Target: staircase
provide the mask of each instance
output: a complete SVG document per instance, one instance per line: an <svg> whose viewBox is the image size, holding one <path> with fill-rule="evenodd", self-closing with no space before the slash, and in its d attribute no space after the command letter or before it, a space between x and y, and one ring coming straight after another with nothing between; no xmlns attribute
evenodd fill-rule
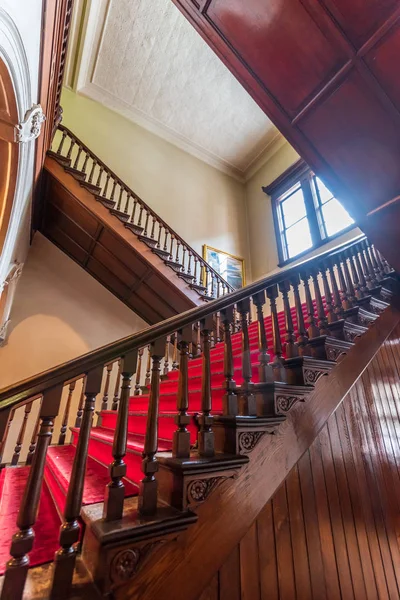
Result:
<svg viewBox="0 0 400 600"><path fill-rule="evenodd" d="M1 599L100 597L111 593L118 597L157 598L162 592L160 587L168 580L162 597L174 598L179 580L185 597L196 599L208 582L216 545L220 562L282 481L400 320L396 306L397 282L394 272L376 249L363 237L236 292L224 295L138 333L6 389L0 391L0 453L7 458L0 475L0 568L3 575ZM186 563L202 547L202 568L181 577ZM229 509L248 490L248 509L234 515Z"/></svg>
<svg viewBox="0 0 400 600"><path fill-rule="evenodd" d="M44 204L38 226L45 235L145 320L152 324L231 292L233 288L189 245L81 141L65 127L60 124L53 141L52 148L46 160L44 174Z"/></svg>

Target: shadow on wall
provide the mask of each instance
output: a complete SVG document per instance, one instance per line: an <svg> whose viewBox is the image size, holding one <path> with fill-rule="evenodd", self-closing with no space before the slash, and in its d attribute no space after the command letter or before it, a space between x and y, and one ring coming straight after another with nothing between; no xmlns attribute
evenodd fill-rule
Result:
<svg viewBox="0 0 400 600"><path fill-rule="evenodd" d="M149 326L144 321L115 297L99 283L44 237L37 232L17 289L11 315L8 339L5 346L0 349L0 388L45 370Z"/></svg>

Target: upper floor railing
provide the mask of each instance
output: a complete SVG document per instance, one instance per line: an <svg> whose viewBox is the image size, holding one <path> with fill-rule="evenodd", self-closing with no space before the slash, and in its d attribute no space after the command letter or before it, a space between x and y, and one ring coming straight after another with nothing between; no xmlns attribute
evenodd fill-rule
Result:
<svg viewBox="0 0 400 600"><path fill-rule="evenodd" d="M233 287L216 271L188 244L98 157L66 127L59 125L59 130L53 144L53 154L60 162L64 161L65 167L88 187L105 206L145 243L169 266L192 287L197 290L208 299L217 298L233 291Z"/></svg>
<svg viewBox="0 0 400 600"><path fill-rule="evenodd" d="M148 404L142 466L143 476L139 496L139 510L143 515L155 514L158 499L157 476L158 425L159 419L160 379L171 369L178 372L179 384L176 399L176 425L172 456L186 459L191 452L187 429L188 411L192 411L188 383L189 360L201 357L201 408L198 420L197 453L206 458L214 456L213 415L213 395L211 381L211 350L223 337L224 343L218 355L223 363L224 391L223 415L254 416L251 356L256 342L259 382L283 381L285 358L308 355L318 341L331 333L359 302L370 297L392 271L380 253L362 236L355 240L230 294L188 311L45 372L0 390L0 456L11 448L9 463L16 464L25 460L31 467L17 522L17 531L12 541L2 598L11 590L13 598L21 599L31 549L47 451L57 418L60 429L54 441L63 445L69 424L80 428L64 511L64 523L60 533L60 551L56 554L53 587L65 584L66 572L73 575L68 563L75 560L74 544L80 539L78 519L81 510L90 435L95 407L119 411L114 433L113 456L103 513L106 520L122 519L124 499L121 489L126 471L127 433L132 379L134 396L142 395L144 385ZM18 410L22 416L14 438L10 437L11 425ZM21 451L30 419L30 432L26 458ZM76 417L71 408L75 391L78 396ZM266 330L266 318L272 329L272 344ZM258 322L248 337L251 321ZM240 373L235 358L240 357Z"/></svg>

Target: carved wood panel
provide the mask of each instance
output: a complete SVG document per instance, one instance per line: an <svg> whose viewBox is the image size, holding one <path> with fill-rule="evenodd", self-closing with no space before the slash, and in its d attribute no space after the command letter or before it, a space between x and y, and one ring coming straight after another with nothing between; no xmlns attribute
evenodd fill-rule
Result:
<svg viewBox="0 0 400 600"><path fill-rule="evenodd" d="M397 327L310 447L269 502L200 599L224 600L228 598L250 598L254 600L277 600L281 598L323 600L334 597L348 600L353 598L384 599L398 598L400 587L400 554L397 538L399 527L400 489L400 434L399 423L400 387L398 381L398 366L400 362L399 327Z"/></svg>
<svg viewBox="0 0 400 600"><path fill-rule="evenodd" d="M208 43L300 154L329 185L361 225L367 227L371 240L379 240L377 233L385 218L386 203L396 203L397 236L400 237L400 176L397 166L400 162L400 79L398 75L398 49L400 45L400 7L396 0L250 0L210 0L201 3L190 0L173 0ZM392 249L388 258L396 268L400 268L399 253ZM365 225L366 216L374 210L383 214L374 213L374 221Z"/></svg>

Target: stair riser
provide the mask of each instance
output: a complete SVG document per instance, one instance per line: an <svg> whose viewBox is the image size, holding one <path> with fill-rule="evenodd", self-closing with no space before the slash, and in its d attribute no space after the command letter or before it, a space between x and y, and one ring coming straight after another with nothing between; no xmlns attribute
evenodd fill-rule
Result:
<svg viewBox="0 0 400 600"><path fill-rule="evenodd" d="M167 440L172 440L175 430L176 432L177 427L174 421L174 417L166 417L160 416L158 434L160 438ZM147 419L147 415L130 415L128 418L128 429L129 433L137 434L145 436L146 431ZM102 413L102 427L116 430L115 429L117 420L117 413ZM190 433L191 443L194 444L197 436L197 428L194 417L193 417L190 424L187 427Z"/></svg>
<svg viewBox="0 0 400 600"><path fill-rule="evenodd" d="M130 398L129 409L132 412L147 412L148 408L148 396L136 396ZM176 406L176 396L172 394L168 398L163 398L160 403L160 411L171 413L175 413L177 411ZM199 390L193 392L189 392L189 412L201 411L201 391ZM223 389L218 390L213 390L212 397L212 411L217 412L222 412L222 401L224 393Z"/></svg>
<svg viewBox="0 0 400 600"><path fill-rule="evenodd" d="M55 502L58 510L61 515L63 514L65 506L66 495L58 483L52 469L46 463L45 469L44 476L47 483L48 487Z"/></svg>

